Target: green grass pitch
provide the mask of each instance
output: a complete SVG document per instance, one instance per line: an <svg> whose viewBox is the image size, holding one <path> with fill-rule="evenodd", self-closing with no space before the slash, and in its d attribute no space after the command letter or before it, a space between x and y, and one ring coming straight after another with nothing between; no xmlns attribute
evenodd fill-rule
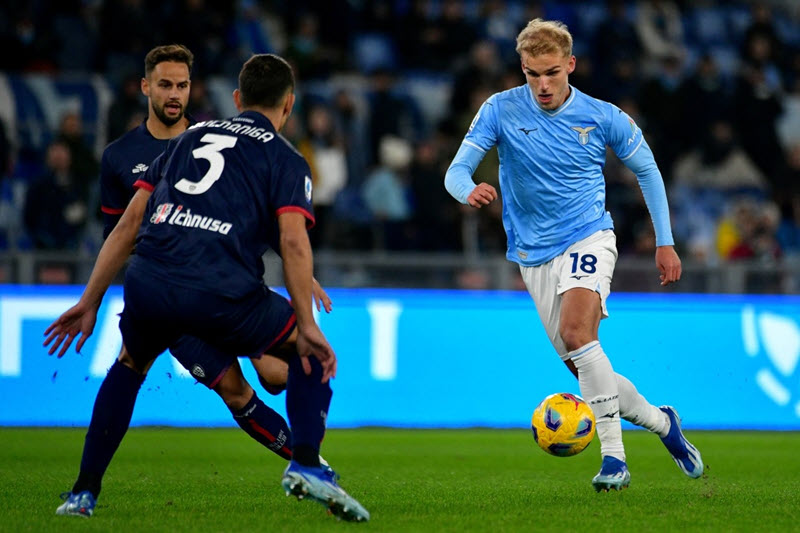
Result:
<svg viewBox="0 0 800 533"><path fill-rule="evenodd" d="M656 437L642 431L624 432L632 481L629 490L596 494L589 483L599 466L599 449L596 441L582 454L569 458L554 458L540 451L526 430L415 430L381 429L330 430L322 452L342 476L341 485L371 511L372 520L365 524L338 522L317 504L286 498L278 482L285 463L253 442L238 429L135 428L130 431L110 467L95 515L90 519L55 516L59 493L70 488L78 469L85 429L0 429L0 532L199 532L412 531L428 532L573 531L683 531L800 531L800 432L687 432L708 464L705 477L694 481L683 476Z"/></svg>

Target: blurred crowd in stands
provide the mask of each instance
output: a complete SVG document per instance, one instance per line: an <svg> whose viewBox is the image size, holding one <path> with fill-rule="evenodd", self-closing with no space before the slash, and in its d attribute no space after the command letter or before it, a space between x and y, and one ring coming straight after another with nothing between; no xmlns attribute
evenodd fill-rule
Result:
<svg viewBox="0 0 800 533"><path fill-rule="evenodd" d="M230 104L212 96L209 87L216 78L234 83L240 64L253 53L275 52L291 60L298 78L299 105L284 133L308 159L314 175L317 224L311 235L316 249L501 253L506 249L499 202L477 212L456 203L443 188L444 173L479 106L490 94L525 83L514 48L516 35L529 19L540 17L563 20L574 34L577 68L570 82L580 90L618 105L641 125L660 165L670 199L675 236L684 259L713 263L751 258L769 262L800 253L800 4L657 0L565 2L506 0L117 0L5 0L0 9L0 69L5 75L102 76L115 93L101 142L89 145L78 112L66 112L44 148L20 145L8 127L0 128L0 249L98 249L98 163L102 146L143 121L147 111L139 87L145 53L155 45L176 42L188 46L196 56L189 112L197 121L231 111ZM608 186L607 205L615 220L620 253L652 258L654 233L634 177L611 153L605 170ZM489 153L475 174L483 180L497 182L497 154Z"/></svg>

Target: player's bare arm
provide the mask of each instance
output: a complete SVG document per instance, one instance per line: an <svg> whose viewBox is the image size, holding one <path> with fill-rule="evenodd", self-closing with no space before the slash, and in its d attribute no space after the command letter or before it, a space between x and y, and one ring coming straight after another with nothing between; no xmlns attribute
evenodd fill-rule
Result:
<svg viewBox="0 0 800 533"><path fill-rule="evenodd" d="M285 283L293 303L297 320L297 337L296 341L297 351L302 360L303 367L306 374L312 373L307 358L314 355L321 363L323 368L323 383L336 375L336 355L314 320L311 306L313 278L313 256L306 228L306 218L301 214L294 212L281 213L278 219L280 230L280 245Z"/></svg>
<svg viewBox="0 0 800 533"><path fill-rule="evenodd" d="M312 296L313 302L319 312L323 307L327 313L330 313L332 309L332 300L321 286L316 278L312 278Z"/></svg>
<svg viewBox="0 0 800 533"><path fill-rule="evenodd" d="M480 208L485 205L487 205L498 198L498 195L495 187L483 181L474 188L467 198L467 202L471 207Z"/></svg>
<svg viewBox="0 0 800 533"><path fill-rule="evenodd" d="M140 227L147 202L151 193L144 189L139 189L132 199L119 222L101 248L86 287L78 303L64 313L45 330L44 346L52 344L48 354L53 355L59 348L58 357L62 357L66 352L75 338L79 337L75 350L79 353L85 342L92 333L96 320L96 314L104 295L111 283L127 260L131 253Z"/></svg>
<svg viewBox="0 0 800 533"><path fill-rule="evenodd" d="M668 285L679 280L682 272L680 259L673 246L660 246L656 248L655 258L657 267L660 272L661 285L664 286Z"/></svg>

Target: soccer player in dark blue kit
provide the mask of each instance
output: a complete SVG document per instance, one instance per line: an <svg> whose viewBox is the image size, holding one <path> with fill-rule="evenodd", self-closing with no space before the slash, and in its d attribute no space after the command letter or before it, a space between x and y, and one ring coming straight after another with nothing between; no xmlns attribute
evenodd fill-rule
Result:
<svg viewBox="0 0 800 533"><path fill-rule="evenodd" d="M154 47L145 58L145 75L141 81L141 89L148 102L148 115L145 121L108 145L103 153L101 163L101 209L104 221L104 237L108 236L119 220L135 191L133 184L144 175L153 160L165 150L169 140L184 132L194 122L186 113L190 92L190 77L193 64L193 55L190 50L180 44Z"/></svg>
<svg viewBox="0 0 800 533"><path fill-rule="evenodd" d="M141 81L141 89L148 102L148 116L144 122L108 145L103 153L101 165L101 209L104 221L104 238L108 236L116 225L135 192L134 183L142 177L154 159L166 149L169 140L184 132L194 122L186 112L190 92L193 55L189 49L179 44L156 46L145 57L145 75ZM286 365L279 360L269 357L252 358L252 362L265 389L272 394L281 393L286 379ZM315 301L324 303L326 311L330 311L330 300L315 281ZM173 354L179 362L184 363L183 353L193 350L191 344L187 342L178 346ZM188 371L193 372L192 368L184 364Z"/></svg>
<svg viewBox="0 0 800 533"><path fill-rule="evenodd" d="M119 270L145 211L147 218L136 241L136 253L127 272L125 284L125 307L120 324L125 350L138 367L148 367L157 356L187 336L198 339L197 359L220 359L233 367L237 355L257 355L269 350L284 355L289 361L287 409L293 428L292 461L284 474L283 485L287 492L320 501L336 515L349 520L368 520L369 513L338 486L328 470L321 468L318 455L331 395L328 381L336 372L336 357L311 314L312 258L306 225L313 224L310 170L301 156L276 133L284 126L294 102L292 69L277 56L263 55L248 60L240 75L240 89L233 95L242 115L228 121L209 121L196 126L172 142L137 184L140 188L98 257L92 278L83 297L100 301L102 294L91 294L90 286L107 288L109 280L101 278ZM261 258L276 231L280 237L285 279L293 304L266 288L262 283L263 265ZM58 344L64 337L58 332Z"/></svg>
<svg viewBox="0 0 800 533"><path fill-rule="evenodd" d="M153 159L163 152L170 140L183 132L192 122L184 113L188 98L193 57L188 49L180 45L169 45L153 48L145 57L145 76L142 80L142 91L148 98L148 118L139 126L108 146L103 155L101 182L106 238L111 233L134 193L134 183L143 176ZM91 516L101 489L102 479L113 456L128 429L137 395L150 365L137 366L124 348L111 368L98 393L85 443L79 476L71 491L64 494L65 502L57 510L58 514ZM172 347L173 356L199 381L220 395L243 430L265 447L287 460L291 458L291 435L287 422L280 415L262 402L243 377L238 361L226 362L215 354L213 348L190 336L185 336ZM122 253L122 261L115 270L102 272L106 279L102 287L88 288L88 294L100 295L88 305L77 305L62 315L45 334L55 331L45 344L59 338L50 350L51 355L62 343L61 357L74 337L69 331L59 337L63 331L58 325L80 320L83 337L77 344L77 351L91 334L102 295L128 256L129 250ZM281 391L286 380L287 363L273 357L252 357L252 361L262 383L269 392L275 394ZM330 300L315 280L314 295L318 310L321 302L330 310Z"/></svg>

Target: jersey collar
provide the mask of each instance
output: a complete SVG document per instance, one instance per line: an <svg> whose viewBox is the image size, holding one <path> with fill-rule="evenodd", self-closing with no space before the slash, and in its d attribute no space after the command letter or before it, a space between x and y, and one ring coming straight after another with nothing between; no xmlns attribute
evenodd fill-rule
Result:
<svg viewBox="0 0 800 533"><path fill-rule="evenodd" d="M147 127L147 122L148 118L146 116L139 127L144 133L146 135L155 140L170 140L168 139L156 139L152 134ZM188 124L186 129L188 129L196 123L196 120L188 113L184 113L184 118L188 119Z"/></svg>
<svg viewBox="0 0 800 533"><path fill-rule="evenodd" d="M535 108L542 113L551 117L555 117L561 113L570 106L575 98L576 93L576 89L570 85L570 94L564 103L555 110L546 110L541 107L536 100L530 87L526 84L528 91L529 96Z"/></svg>
<svg viewBox="0 0 800 533"><path fill-rule="evenodd" d="M250 110L247 110L237 115L253 121L260 126L265 127L268 131L277 132L274 126L270 120L266 116L259 112Z"/></svg>

